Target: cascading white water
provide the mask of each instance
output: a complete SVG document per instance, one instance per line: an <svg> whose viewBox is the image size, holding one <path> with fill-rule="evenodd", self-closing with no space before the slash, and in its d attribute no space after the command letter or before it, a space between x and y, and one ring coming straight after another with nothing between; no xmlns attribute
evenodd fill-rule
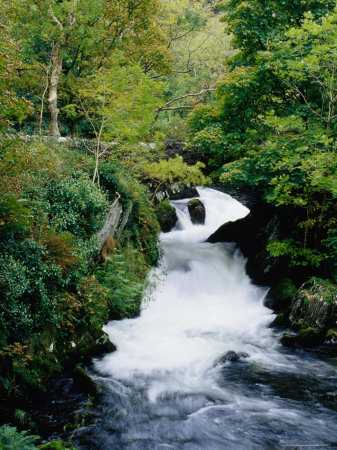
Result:
<svg viewBox="0 0 337 450"><path fill-rule="evenodd" d="M245 272L245 260L233 244L209 244L204 240L222 224L239 219L248 213L248 209L228 195L208 188L199 189L201 200L206 208L206 225L193 225L189 217L186 200L171 202L176 208L179 221L178 228L160 237L163 254L160 266L152 272L151 277L155 283L155 290L144 297L141 315L134 319L110 322L105 328L112 342L116 344L117 351L95 362L95 368L100 375L95 378L105 386L110 397L106 408L103 429L119 429L120 437L108 432L102 433L100 448L182 448L186 449L265 448L299 436L321 442L333 442L328 436L331 430L337 431L337 426L324 408L308 411L296 400L298 393L286 399L294 381L304 398L308 390L305 386L308 380L336 379L336 370L331 364L285 350L280 346L278 334L268 327L274 316L263 304L267 288L254 286ZM228 371L230 364L220 360L228 351L243 352L249 356ZM111 417L109 408L117 408Z"/></svg>
<svg viewBox="0 0 337 450"><path fill-rule="evenodd" d="M204 243L205 239L222 224L230 220L236 220L248 214L248 209L226 194L206 188L199 190L201 199L206 209L206 222L204 226L192 225L187 208L187 200L173 203L176 207L181 228L161 236L161 244L164 256L161 267L153 272L152 277L159 280L151 299L145 298L141 316L135 319L112 322L105 329L111 340L116 344L118 351L97 362L96 367L102 372L123 379L128 379L139 376L149 378L149 395L153 398L160 392L169 390L200 391L215 388L212 369L216 360L229 351L243 351L251 355L261 352L261 346L267 348L274 347L277 343L271 330L267 327L273 317L270 311L263 304L266 289L253 286L245 273L243 257L230 245Z"/></svg>

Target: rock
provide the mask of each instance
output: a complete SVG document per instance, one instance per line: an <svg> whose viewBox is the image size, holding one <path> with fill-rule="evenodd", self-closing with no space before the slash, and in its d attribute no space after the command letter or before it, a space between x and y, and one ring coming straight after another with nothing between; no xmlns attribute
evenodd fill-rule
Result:
<svg viewBox="0 0 337 450"><path fill-rule="evenodd" d="M71 340L67 343L66 352L59 356L64 358L63 363L71 365L80 361L90 361L91 357L95 357L100 356L106 353L111 353L117 350L114 344L110 342L108 335L100 329L93 329L89 330L83 330L83 332L72 336Z"/></svg>
<svg viewBox="0 0 337 450"><path fill-rule="evenodd" d="M116 346L109 340L109 336L104 332L103 331L101 336L95 340L95 343L92 350L92 356L99 356L106 353L111 353L115 351L116 351Z"/></svg>
<svg viewBox="0 0 337 450"><path fill-rule="evenodd" d="M268 298L265 304L272 309L277 312L284 312L288 309L291 304L295 294L297 290L296 287L290 278L282 278L277 280L270 290L268 294Z"/></svg>
<svg viewBox="0 0 337 450"><path fill-rule="evenodd" d="M322 336L320 332L320 331L315 328L311 327L307 327L300 330L297 334L295 338L295 342L300 346L305 347L313 347L322 343Z"/></svg>
<svg viewBox="0 0 337 450"><path fill-rule="evenodd" d="M64 449L73 450L77 450L77 446L76 448L72 443L65 442L61 440L56 440L54 441L48 442L44 444L37 446L38 449L60 450L66 450Z"/></svg>
<svg viewBox="0 0 337 450"><path fill-rule="evenodd" d="M166 199L177 200L188 198L199 197L199 193L195 187L189 184L186 185L182 183L175 182L171 184L164 184L155 194L153 200L154 204L162 203L161 202ZM156 186L150 183L147 185L152 192L156 190Z"/></svg>
<svg viewBox="0 0 337 450"><path fill-rule="evenodd" d="M288 325L288 318L286 314L284 313L279 313L275 318L271 324L270 323L270 328L277 327L287 327Z"/></svg>
<svg viewBox="0 0 337 450"><path fill-rule="evenodd" d="M225 355L218 360L217 364L221 363L234 362L238 361L238 360L246 358L249 356L248 354L243 352L237 353L233 351L228 351Z"/></svg>
<svg viewBox="0 0 337 450"><path fill-rule="evenodd" d="M298 333L292 337L292 342L297 345L304 347L312 347L320 345L326 342L330 344L334 344L334 332L336 328L337 320L337 287L330 283L322 280L312 279L302 285L295 295L289 316L289 326ZM286 334L281 341L284 345L288 345Z"/></svg>
<svg viewBox="0 0 337 450"><path fill-rule="evenodd" d="M251 207L252 208L248 215L234 222L228 222L219 227L206 241L211 243L224 242L233 242L237 244L244 255L248 260L246 266L246 270L253 281L259 284L271 284L270 280L280 273L287 273L285 269L284 272L279 266L274 268L275 262L270 256L267 250L267 246L270 240L273 240L277 233L277 219L272 208L265 203L256 201Z"/></svg>
<svg viewBox="0 0 337 450"><path fill-rule="evenodd" d="M199 197L199 193L195 187L186 185L182 185L180 184L178 189L174 191L173 189L172 189L174 185L170 185L169 192L169 196L171 200L178 200L182 199L195 197Z"/></svg>
<svg viewBox="0 0 337 450"><path fill-rule="evenodd" d="M331 329L327 331L325 338L325 344L332 345L336 345L337 343L337 330L335 329Z"/></svg>
<svg viewBox="0 0 337 450"><path fill-rule="evenodd" d="M202 226L205 222L206 212L204 204L202 203L200 199L193 199L188 202L188 209L190 214L191 220L193 224L202 224Z"/></svg>
<svg viewBox="0 0 337 450"><path fill-rule="evenodd" d="M155 210L161 229L164 232L169 232L176 224L178 220L178 218L174 207L170 205L168 199L165 199L157 205L156 204Z"/></svg>
<svg viewBox="0 0 337 450"><path fill-rule="evenodd" d="M76 366L76 367L73 372L73 375L74 387L77 391L92 395L96 395L98 391L98 387L96 383L89 375L81 366Z"/></svg>
<svg viewBox="0 0 337 450"><path fill-rule="evenodd" d="M290 333L286 333L281 339L281 343L285 346L288 347L292 347L295 345L296 341L296 335Z"/></svg>
<svg viewBox="0 0 337 450"><path fill-rule="evenodd" d="M335 328L337 323L337 287L332 284L321 280L313 279L303 284L297 292L291 307L291 311L289 317L290 321L293 326L300 322L307 326L315 328L322 332L326 331L330 328Z"/></svg>
<svg viewBox="0 0 337 450"><path fill-rule="evenodd" d="M100 253L104 244L109 237L113 237L117 229L121 219L123 212L123 208L118 198L112 205L111 205L102 228L98 233L97 236L99 244L98 247L98 253Z"/></svg>
<svg viewBox="0 0 337 450"><path fill-rule="evenodd" d="M291 347L296 345L301 347L308 348L314 347L322 343L322 336L320 332L316 329L312 327L308 327L300 330L297 334L293 334L287 333L282 337L281 342L284 346Z"/></svg>

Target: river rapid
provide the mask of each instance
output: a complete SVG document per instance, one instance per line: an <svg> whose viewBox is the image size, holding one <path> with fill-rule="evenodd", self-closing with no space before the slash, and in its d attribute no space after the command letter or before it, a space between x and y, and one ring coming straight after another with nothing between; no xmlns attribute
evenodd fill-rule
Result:
<svg viewBox="0 0 337 450"><path fill-rule="evenodd" d="M193 225L189 217L186 200L171 202L177 211L179 222L176 228L160 237L162 255L160 264L150 275L155 287L145 295L141 314L138 318L110 322L105 329L118 351L95 360L91 373L103 391L98 402L92 407L90 424L77 430L73 442L79 449L206 449L268 449L313 447L318 448L331 448L337 446L337 433L336 390L337 366L336 359L301 350L283 348L280 342L280 333L268 327L275 316L264 304L267 288L253 285L245 271L245 260L234 245L225 243L211 244L204 240L222 224L243 217L250 211L228 195L209 188L199 189L200 197L206 208L206 225ZM230 351L242 355L235 362L223 356Z"/></svg>

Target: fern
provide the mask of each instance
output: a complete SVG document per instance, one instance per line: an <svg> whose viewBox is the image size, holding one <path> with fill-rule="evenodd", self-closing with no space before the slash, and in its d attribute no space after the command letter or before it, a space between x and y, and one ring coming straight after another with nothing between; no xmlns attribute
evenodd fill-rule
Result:
<svg viewBox="0 0 337 450"><path fill-rule="evenodd" d="M0 450L27 450L36 449L34 442L40 438L40 436L34 435L30 435L28 431L18 432L16 427L12 427L8 425L4 425L0 427Z"/></svg>
<svg viewBox="0 0 337 450"><path fill-rule="evenodd" d="M20 409L16 409L13 414L14 418L20 425L24 425L27 421L27 413L24 411Z"/></svg>

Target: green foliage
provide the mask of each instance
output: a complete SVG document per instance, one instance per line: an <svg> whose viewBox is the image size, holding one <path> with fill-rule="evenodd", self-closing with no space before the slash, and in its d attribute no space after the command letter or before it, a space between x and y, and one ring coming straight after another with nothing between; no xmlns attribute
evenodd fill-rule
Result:
<svg viewBox="0 0 337 450"><path fill-rule="evenodd" d="M288 28L292 26L299 26L305 13L309 11L314 15L315 19L322 17L330 10L334 8L335 4L334 0L299 0L293 1L291 0L262 2L257 0L224 0L221 6L225 13L223 20L226 24L226 31L233 36L233 45L241 50L240 59L250 57L255 53L259 51L263 51L268 47L269 43L282 34Z"/></svg>
<svg viewBox="0 0 337 450"><path fill-rule="evenodd" d="M291 266L308 266L313 270L320 268L331 275L334 271L334 243L337 166L335 137L337 123L336 108L336 72L337 64L336 41L337 36L336 15L332 2L311 1L297 2L269 2L267 6L253 0L245 2L230 0L223 4L228 31L234 34L234 45L241 49L227 65L227 73L218 81L216 109L200 107L190 116L191 143L214 170L219 174L218 166L224 164L220 180L240 187L248 185L259 191L266 200L278 207L288 208L296 219L293 227L276 242L270 243L269 248L273 256L286 258Z"/></svg>
<svg viewBox="0 0 337 450"><path fill-rule="evenodd" d="M118 88L126 87L126 96L128 96L130 85L125 85L126 78L123 73L123 63L115 59L115 51L124 53L126 62L138 64L144 74L155 69L166 71L170 69L170 59L166 46L166 39L158 25L157 16L159 3L155 0L146 0L136 4L130 0L119 0L112 3L108 0L56 1L42 0L37 4L32 0L14 0L10 6L2 5L0 13L10 26L11 33L21 42L26 62L26 71L17 83L19 87L32 102L39 113L38 124L32 115L27 125L30 131L37 126L40 132L46 121L44 103L44 97L50 96L49 106L56 117L50 114L50 122L57 121L59 103L64 130L78 131L78 127L87 130L91 128L89 119L78 114L81 105L77 102L77 95L84 79L94 73L99 73L99 68L111 68L116 78L112 78ZM50 130L52 135L58 134L58 125ZM115 72L118 65L121 72Z"/></svg>
<svg viewBox="0 0 337 450"><path fill-rule="evenodd" d="M0 204L0 294L1 298L0 309L0 390L4 396L21 396L47 388L43 382L60 371L63 363L67 362L70 354L89 352L110 316L129 317L138 313L146 275L150 265L157 260L157 243L158 224L148 196L143 187L126 170L116 166L111 161L102 166L101 183L102 189L92 182L89 176L93 163L92 159L76 156L63 147L49 146L50 154L42 142L34 141L23 145L24 154L28 155L23 164L12 172L7 186L0 186L3 194ZM101 267L98 258L98 243L96 235L102 225L109 206L116 196L117 191L121 196L121 202L125 211L130 210L129 220L121 237L118 254L120 258ZM76 348L70 343L76 341Z"/></svg>
<svg viewBox="0 0 337 450"><path fill-rule="evenodd" d="M44 444L39 445L37 448L41 449L58 450L65 450L67 449L72 450L76 450L76 447L71 443L65 442L60 440L56 440L54 441L48 442Z"/></svg>
<svg viewBox="0 0 337 450"><path fill-rule="evenodd" d="M31 213L29 209L25 207L25 199L18 199L15 195L11 194L4 194L2 199L0 202L0 236L5 237L8 232L10 231L14 233L23 234L29 229L29 218Z"/></svg>
<svg viewBox="0 0 337 450"><path fill-rule="evenodd" d="M85 174L75 173L73 177L60 181L51 181L46 187L43 199L48 203L48 214L50 223L59 231L67 231L78 237L86 239L90 237L102 224L103 218L108 206L106 198L88 178Z"/></svg>
<svg viewBox="0 0 337 450"><path fill-rule="evenodd" d="M142 166L143 177L146 179L153 180L160 183L172 183L176 181L184 183L193 183L197 185L203 185L209 180L202 174L201 169L205 167L204 163L198 162L192 166L190 166L184 162L182 156L176 156L175 158L171 158L167 160L161 160L158 162L149 163Z"/></svg>
<svg viewBox="0 0 337 450"><path fill-rule="evenodd" d="M142 254L141 254L129 244L122 252L118 251L113 254L106 266L101 269L98 273L98 277L104 286L109 288L109 294L108 301L110 312L110 317L117 319L129 318L139 314L141 301L145 286L144 281L148 270L148 266Z"/></svg>
<svg viewBox="0 0 337 450"><path fill-rule="evenodd" d="M321 263L326 257L323 253L315 249L303 248L303 244L300 242L295 242L291 239L287 239L282 241L274 241L268 244L267 249L273 257L289 256L290 264L291 267L298 266L304 266L319 267Z"/></svg>
<svg viewBox="0 0 337 450"><path fill-rule="evenodd" d="M10 36L6 27L0 22L0 145L4 139L3 133L8 127L12 119L22 120L24 117L28 110L29 104L23 99L18 97L15 92L14 83L18 78L18 71L22 65L17 44L15 42Z"/></svg>
<svg viewBox="0 0 337 450"><path fill-rule="evenodd" d="M101 137L107 142L116 141L120 144L127 142L138 142L147 137L151 125L154 119L156 108L160 103L160 97L162 86L157 80L152 80L143 72L139 63L131 63L121 52L117 52L111 57L108 68L105 67L83 80L83 86L79 92L79 103L86 116L90 118L90 122L94 128L96 137L101 133ZM116 148L113 153L120 151Z"/></svg>
<svg viewBox="0 0 337 450"><path fill-rule="evenodd" d="M41 437L36 435L32 435L27 431L18 432L16 427L12 427L8 425L4 425L0 427L0 449L7 450L25 450L36 449L36 446L33 444Z"/></svg>

